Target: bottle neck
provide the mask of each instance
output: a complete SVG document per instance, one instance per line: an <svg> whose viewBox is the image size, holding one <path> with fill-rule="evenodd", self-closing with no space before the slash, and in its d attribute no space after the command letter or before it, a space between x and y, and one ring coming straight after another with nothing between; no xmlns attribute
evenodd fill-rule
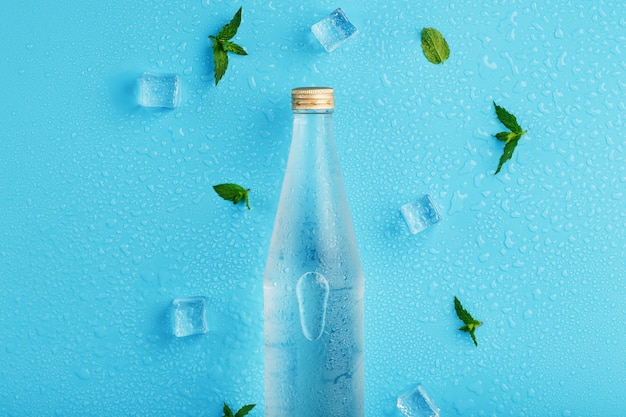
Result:
<svg viewBox="0 0 626 417"><path fill-rule="evenodd" d="M332 117L333 110L300 110L294 111L293 126L293 142L309 142L311 147L315 143L320 141L327 142L334 148L333 137L333 122Z"/></svg>
<svg viewBox="0 0 626 417"><path fill-rule="evenodd" d="M293 112L295 114L332 114L334 111L334 109L314 109L298 110L294 109Z"/></svg>

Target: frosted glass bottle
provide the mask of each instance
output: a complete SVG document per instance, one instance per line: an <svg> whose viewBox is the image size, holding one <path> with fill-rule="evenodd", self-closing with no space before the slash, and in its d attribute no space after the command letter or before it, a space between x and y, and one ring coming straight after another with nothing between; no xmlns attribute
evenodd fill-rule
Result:
<svg viewBox="0 0 626 417"><path fill-rule="evenodd" d="M292 141L273 231L264 279L265 361L265 399L266 417L362 417L364 413L363 318L363 302L364 280L334 143L332 115L334 108L333 88L299 88L292 91L292 108L294 112Z"/></svg>

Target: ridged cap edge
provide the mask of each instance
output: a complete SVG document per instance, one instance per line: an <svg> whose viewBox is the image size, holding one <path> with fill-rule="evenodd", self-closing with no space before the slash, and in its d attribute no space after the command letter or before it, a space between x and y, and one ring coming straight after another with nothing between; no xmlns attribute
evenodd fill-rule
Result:
<svg viewBox="0 0 626 417"><path fill-rule="evenodd" d="M333 88L325 87L302 87L292 89L292 110L327 110L334 109L334 92Z"/></svg>

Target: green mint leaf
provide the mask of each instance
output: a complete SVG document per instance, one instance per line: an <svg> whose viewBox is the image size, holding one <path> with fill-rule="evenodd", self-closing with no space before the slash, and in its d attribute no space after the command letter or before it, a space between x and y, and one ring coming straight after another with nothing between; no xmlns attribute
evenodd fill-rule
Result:
<svg viewBox="0 0 626 417"><path fill-rule="evenodd" d="M248 210L250 210L249 199L249 190L247 190L245 194L245 204Z"/></svg>
<svg viewBox="0 0 626 417"><path fill-rule="evenodd" d="M457 316L463 323L467 325L471 323L473 320L472 316L464 309L461 303L455 295L454 300L454 305Z"/></svg>
<svg viewBox="0 0 626 417"><path fill-rule="evenodd" d="M515 116L502 107L498 106L494 101L493 103L495 108L496 114L501 123L514 133L521 133L523 132L517 121Z"/></svg>
<svg viewBox="0 0 626 417"><path fill-rule="evenodd" d="M448 59L450 52L448 44L441 33L437 29L431 28L423 28L421 32L421 43L423 52L428 61L434 64L441 64Z"/></svg>
<svg viewBox="0 0 626 417"><path fill-rule="evenodd" d="M469 333L476 347L478 344L475 335L475 331L481 324L482 326L482 322L476 321L474 321L476 322L462 327L458 329L460 330Z"/></svg>
<svg viewBox="0 0 626 417"><path fill-rule="evenodd" d="M520 139L523 134L513 133L514 137L506 142L502 156L500 158L498 166L495 174L499 173L504 163L512 158L513 153Z"/></svg>
<svg viewBox="0 0 626 417"><path fill-rule="evenodd" d="M229 406L225 403L224 402L223 410L224 416L222 417L234 417L232 412Z"/></svg>
<svg viewBox="0 0 626 417"><path fill-rule="evenodd" d="M255 406L257 404L248 404L250 405L246 405L239 410L235 415L234 417L243 417L247 415Z"/></svg>
<svg viewBox="0 0 626 417"><path fill-rule="evenodd" d="M236 34L241 22L242 10L241 6L229 23L222 27L220 31L217 36L217 39L222 40L228 40L234 37Z"/></svg>
<svg viewBox="0 0 626 417"><path fill-rule="evenodd" d="M513 138L516 134L517 133L511 132L500 132L495 135L498 140L505 142L507 142Z"/></svg>
<svg viewBox="0 0 626 417"><path fill-rule="evenodd" d="M234 202L232 204L237 204L242 201L245 201L246 207L250 210L248 195L250 189L246 189L236 184L230 183L225 183L213 186L216 193L225 200Z"/></svg>
<svg viewBox="0 0 626 417"><path fill-rule="evenodd" d="M234 53L238 55L247 55L247 53L244 48L236 44L229 41L221 41L220 43L225 51Z"/></svg>
<svg viewBox="0 0 626 417"><path fill-rule="evenodd" d="M225 73L228 66L228 57L227 52L223 49L221 45L218 41L214 41L213 49L214 57L214 70L215 84L216 86Z"/></svg>
<svg viewBox="0 0 626 417"><path fill-rule="evenodd" d="M227 52L231 52L240 55L247 55L247 53L243 47L229 41L231 39L235 36L240 25L241 21L242 8L241 6L229 23L222 27L217 36L209 36L209 38L213 40L213 49L215 69L215 84L216 86L226 72L228 65L228 57Z"/></svg>
<svg viewBox="0 0 626 417"><path fill-rule="evenodd" d="M473 329L469 331L469 333L476 347L477 346L478 346L477 340L475 335L475 331L474 330L476 329Z"/></svg>
<svg viewBox="0 0 626 417"><path fill-rule="evenodd" d="M496 134L495 137L499 140L505 142L505 146L497 168L495 174L499 173L504 163L511 159L520 138L527 132L521 128L517 121L515 116L502 107L498 106L495 102L493 102L497 116L502 124L511 130L510 132L501 132Z"/></svg>
<svg viewBox="0 0 626 417"><path fill-rule="evenodd" d="M482 325L483 323L473 318L470 313L465 310L460 302L456 296L454 298L454 303L455 309L457 316L465 325L459 328L460 331L468 332L470 335L475 345L475 346L479 346L478 345L475 335L475 331L478 327Z"/></svg>

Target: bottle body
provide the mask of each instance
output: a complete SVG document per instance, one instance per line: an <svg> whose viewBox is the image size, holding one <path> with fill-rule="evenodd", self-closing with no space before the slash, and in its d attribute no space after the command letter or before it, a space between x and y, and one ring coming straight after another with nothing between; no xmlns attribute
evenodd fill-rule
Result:
<svg viewBox="0 0 626 417"><path fill-rule="evenodd" d="M363 319L363 299L364 281L334 144L332 118L332 110L295 112L292 142L272 237L264 279L265 361L265 404L267 417L360 417L364 416Z"/></svg>

